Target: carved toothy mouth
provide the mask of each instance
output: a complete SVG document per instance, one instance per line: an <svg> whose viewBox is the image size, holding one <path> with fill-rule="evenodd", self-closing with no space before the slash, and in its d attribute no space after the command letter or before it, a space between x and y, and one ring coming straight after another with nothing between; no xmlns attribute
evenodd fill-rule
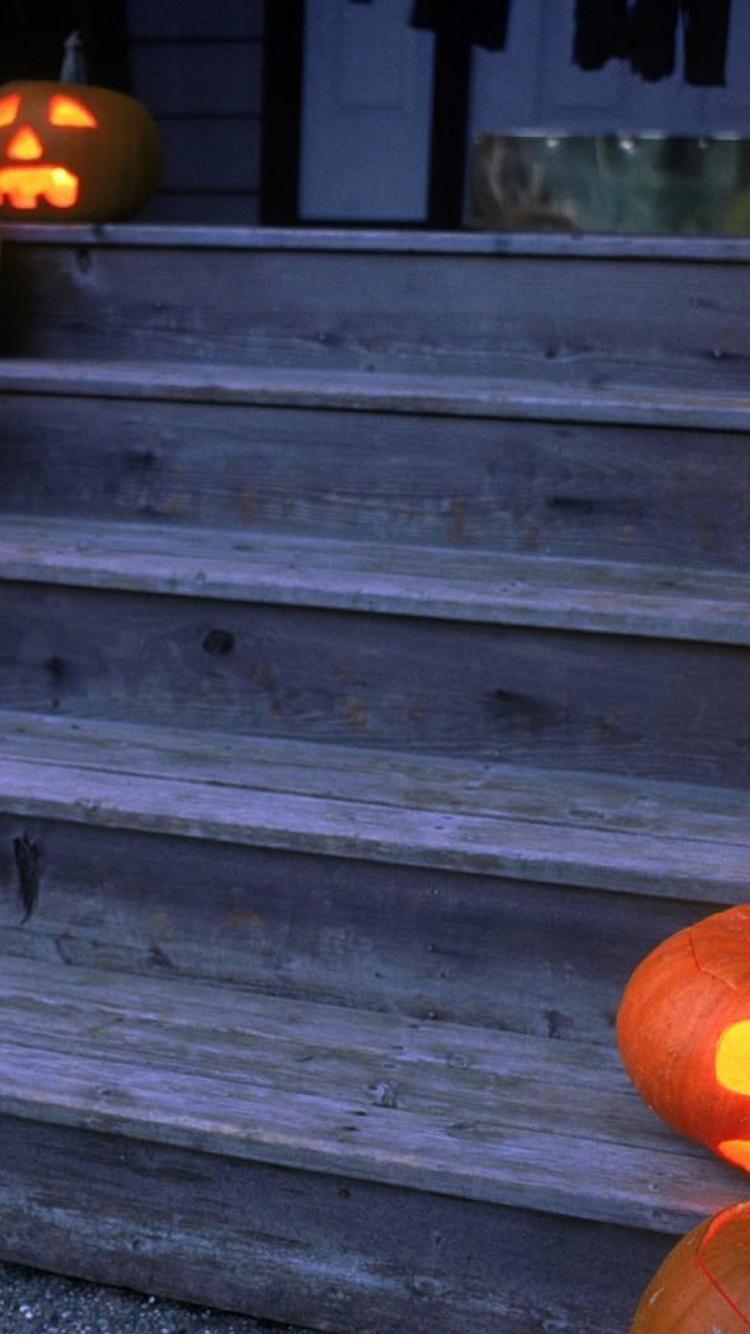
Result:
<svg viewBox="0 0 750 1334"><path fill-rule="evenodd" d="M37 207L41 197L54 207L62 209L73 207L78 199L79 189L79 179L62 166L14 166L0 169L0 203L7 199L11 207L22 210L31 210Z"/></svg>

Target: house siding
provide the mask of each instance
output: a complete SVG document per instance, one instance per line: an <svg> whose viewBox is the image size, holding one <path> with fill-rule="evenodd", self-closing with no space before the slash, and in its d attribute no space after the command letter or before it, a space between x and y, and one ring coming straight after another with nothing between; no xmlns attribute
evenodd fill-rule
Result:
<svg viewBox="0 0 750 1334"><path fill-rule="evenodd" d="M209 6L202 0L163 4L160 0L128 0L128 23L133 92L152 112L158 122L165 154L161 189L142 216L146 220L164 222L198 222L251 225L258 221L260 204L263 49L263 0L226 0L221 6Z"/></svg>

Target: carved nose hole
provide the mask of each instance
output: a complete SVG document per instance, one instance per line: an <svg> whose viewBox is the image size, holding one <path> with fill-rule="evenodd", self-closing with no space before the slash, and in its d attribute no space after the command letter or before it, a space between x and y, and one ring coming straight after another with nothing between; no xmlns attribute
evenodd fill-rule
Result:
<svg viewBox="0 0 750 1334"><path fill-rule="evenodd" d="M15 161L35 161L41 158L43 154L42 144L35 132L30 126L23 126L15 134L7 149L8 157Z"/></svg>

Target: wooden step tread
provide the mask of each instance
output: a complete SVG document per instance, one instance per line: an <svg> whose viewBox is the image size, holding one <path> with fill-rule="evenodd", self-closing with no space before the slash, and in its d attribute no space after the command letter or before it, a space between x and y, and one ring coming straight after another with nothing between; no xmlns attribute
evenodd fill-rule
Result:
<svg viewBox="0 0 750 1334"><path fill-rule="evenodd" d="M0 1113L251 1160L405 1186L414 1189L645 1228L679 1232L742 1193L744 1177L669 1132L634 1094L613 1050L313 1004L301 1004L215 986L102 973L5 957L0 972Z"/></svg>
<svg viewBox="0 0 750 1334"><path fill-rule="evenodd" d="M332 409L346 411L630 425L637 426L747 431L750 424L750 397L736 392L697 391L649 386L570 386L550 378L524 381L497 377L418 373L364 372L344 369L187 363L112 361L98 362L61 359L5 358L0 361L0 392L9 393L205 403Z"/></svg>
<svg viewBox="0 0 750 1334"><path fill-rule="evenodd" d="M0 716L0 809L28 818L51 819L308 853L697 901L724 903L747 896L747 868L750 863L750 801L746 793L589 774L535 770L521 767L222 733L164 730L125 724L8 712Z"/></svg>
<svg viewBox="0 0 750 1334"><path fill-rule="evenodd" d="M488 257L491 261L506 255L542 257L633 260L653 258L677 262L747 262L750 257L750 243L745 236L629 235L586 233L447 231L353 227L296 226L292 227L151 223L26 223L4 223L2 240L7 243L105 249L138 248L173 250L262 250L286 252L333 252L461 256Z"/></svg>
<svg viewBox="0 0 750 1334"><path fill-rule="evenodd" d="M516 555L281 536L274 534L72 520L7 516L0 525L0 576L5 580L375 613L742 645L750 645L750 581L743 573Z"/></svg>

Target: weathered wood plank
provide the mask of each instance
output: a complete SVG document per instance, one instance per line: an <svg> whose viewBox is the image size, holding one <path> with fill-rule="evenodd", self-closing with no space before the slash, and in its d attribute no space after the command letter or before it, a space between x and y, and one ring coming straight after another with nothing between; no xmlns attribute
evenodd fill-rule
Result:
<svg viewBox="0 0 750 1334"><path fill-rule="evenodd" d="M312 251L232 245L188 251L158 245L90 244L56 232L56 243L6 243L0 308L4 354L93 358L128 357L416 372L471 373L527 379L540 375L585 385L609 383L744 389L750 345L745 250L731 252L738 260L714 263L697 258L672 265L652 256L624 263L600 250L595 260L572 250L547 259L541 253L443 255L418 246L409 251L326 248L324 240Z"/></svg>
<svg viewBox="0 0 750 1334"><path fill-rule="evenodd" d="M48 728L26 717L16 726L6 714L0 748L3 808L17 815L320 854L620 891L722 901L731 900L745 883L749 841L746 796L671 785L629 783L567 773L548 774L386 753L249 740L243 743L213 732L201 738L73 720L51 720Z"/></svg>
<svg viewBox="0 0 750 1334"><path fill-rule="evenodd" d="M639 833L684 846L686 866L699 874L702 863L726 869L726 844L745 839L748 822L745 796L700 789L675 790L571 775L545 776L486 766L262 740L243 743L232 737L144 736L138 729L5 716L0 721L3 754L58 766L60 792L75 796L75 766L195 779L212 787L220 806L222 784L338 798L378 804L391 859L381 862L317 851L311 837L307 853L218 840L207 826L204 840L158 833L158 807L150 831L96 825L74 810L52 822L29 810L0 819L0 920L5 951L129 971L213 978L293 996L575 1039L611 1043L614 1014L626 980L639 960L663 938L744 892L717 878L682 887L690 902L670 898L681 886L662 875L654 876L648 901L631 895L648 884L634 872ZM609 892L490 874L473 875L468 853L459 872L398 862L387 812L401 804L420 810L524 821L536 829L538 854L550 849L550 824L617 832L621 863L591 873ZM40 873L34 914L24 923L13 846L24 837L34 844ZM494 824L498 853L502 847L503 824ZM444 856L451 833L443 830Z"/></svg>
<svg viewBox="0 0 750 1334"><path fill-rule="evenodd" d="M92 243L102 246L165 246L171 248L261 249L364 252L373 253L513 256L607 258L623 260L655 258L665 261L706 263L725 262L743 263L750 259L750 241L743 237L712 237L690 236L567 234L446 232L332 227L252 228L231 229L185 225L157 228L135 224L8 224L3 230L3 237L12 242L50 245ZM217 20L211 15L212 32Z"/></svg>
<svg viewBox="0 0 750 1334"><path fill-rule="evenodd" d="M373 805L518 820L656 837L679 843L713 841L750 846L747 791L641 781L594 773L543 770L398 751L364 751L352 746L320 745L286 739L157 728L11 711L0 713L0 754L3 758L122 773L320 797L325 799L362 801Z"/></svg>
<svg viewBox="0 0 750 1334"><path fill-rule="evenodd" d="M0 362L1 483L4 512L189 523L321 537L508 551L515 554L728 567L744 573L750 564L746 476L747 400L696 396L679 431L595 422L607 413L638 416L637 397L544 392L539 398L539 414L592 416L591 422L518 420L533 413L535 396L507 386L476 393L476 411L499 414L493 419L455 419L450 413L474 410L466 380L455 401L447 384L443 404L426 383L413 387L405 376L394 391L392 377L283 373L167 370L148 375L140 368ZM664 395L664 420L678 420L681 397ZM688 418L704 426L715 415L714 429L686 429ZM643 414L660 413L643 394ZM438 413L425 418L416 411L424 407Z"/></svg>
<svg viewBox="0 0 750 1334"><path fill-rule="evenodd" d="M173 726L295 737L305 740L458 755L565 770L586 770L743 788L747 782L745 702L750 696L750 659L743 647L384 615L372 618L340 611L103 590L0 583L0 614L6 650L0 658L0 702L7 708Z"/></svg>
<svg viewBox="0 0 750 1334"><path fill-rule="evenodd" d="M298 1007L267 997L239 995L237 991L143 980L134 1003L131 979L111 974L79 976L77 969L8 960L1 983L3 1079L0 1106L2 1113L304 1170L322 1171L437 1193L656 1230L677 1230L736 1198L740 1174L664 1130L628 1085L615 1054L570 1044L372 1015L328 1007ZM598 1149L597 1173L581 1172Z"/></svg>
<svg viewBox="0 0 750 1334"><path fill-rule="evenodd" d="M166 977L196 977L308 1000L601 1044L612 1043L614 1017L626 980L640 960L664 938L704 916L712 886L702 886L704 899L690 902L566 888L519 880L261 848L65 822L7 816L0 819L0 919L5 954ZM13 849L18 838L35 848L40 870L35 911L25 922Z"/></svg>
<svg viewBox="0 0 750 1334"><path fill-rule="evenodd" d="M543 1334L551 1328L577 1334L621 1334L648 1280L672 1243L654 1233L432 1195L334 1176L296 1171L135 1141L67 1128L2 1117L0 1137L4 1169L0 1183L0 1232L3 1255L16 1261L191 1301L348 1334L383 1334L384 1329L407 1329L413 1334Z"/></svg>
<svg viewBox="0 0 750 1334"><path fill-rule="evenodd" d="M739 645L750 645L750 582L745 574L523 556L336 541L186 528L89 522L7 517L0 532L0 578L9 581L302 607L579 631Z"/></svg>
<svg viewBox="0 0 750 1334"><path fill-rule="evenodd" d="M645 386L579 387L541 380L524 383L474 375L366 374L334 368L322 372L303 367L245 367L233 365L148 363L134 361L96 362L59 359L52 361L7 357L0 364L0 386L4 392L70 397L124 398L130 401L171 401L237 405L332 408L348 411L521 420L673 427L746 432L750 421L750 404L745 394Z"/></svg>

